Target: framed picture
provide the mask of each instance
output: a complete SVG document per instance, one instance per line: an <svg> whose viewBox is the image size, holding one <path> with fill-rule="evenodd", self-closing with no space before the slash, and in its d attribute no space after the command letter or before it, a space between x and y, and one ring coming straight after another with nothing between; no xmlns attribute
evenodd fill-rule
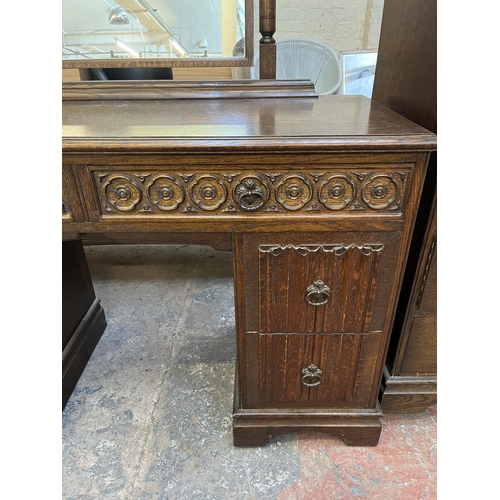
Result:
<svg viewBox="0 0 500 500"><path fill-rule="evenodd" d="M343 74L343 79L338 93L346 95L362 95L371 98L372 94L377 58L377 50L358 50L354 51L340 51L339 53Z"/></svg>

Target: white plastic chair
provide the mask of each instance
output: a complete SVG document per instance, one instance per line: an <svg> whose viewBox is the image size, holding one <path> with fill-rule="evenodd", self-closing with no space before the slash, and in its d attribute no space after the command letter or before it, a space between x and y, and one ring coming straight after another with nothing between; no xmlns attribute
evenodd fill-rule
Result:
<svg viewBox="0 0 500 500"><path fill-rule="evenodd" d="M337 54L328 46L318 41L306 39L285 39L276 41L276 79L282 80L291 79L304 79L311 80L314 84L316 93L320 95L325 94L333 94L340 88L342 77L342 68ZM254 65L250 71L251 79L259 79L259 53L254 59Z"/></svg>

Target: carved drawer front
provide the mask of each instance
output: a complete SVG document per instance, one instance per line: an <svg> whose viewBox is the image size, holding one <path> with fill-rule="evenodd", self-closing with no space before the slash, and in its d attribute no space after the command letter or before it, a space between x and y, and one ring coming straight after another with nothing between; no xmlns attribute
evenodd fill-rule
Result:
<svg viewBox="0 0 500 500"><path fill-rule="evenodd" d="M283 407L290 405L305 407L314 407L335 406L341 408L368 407L374 378L375 362L381 339L381 331L362 334L258 334L257 347L259 352L258 359L258 367L249 367L250 385L258 386L258 393L250 394L249 407ZM251 346L253 340L248 339Z"/></svg>
<svg viewBox="0 0 500 500"><path fill-rule="evenodd" d="M259 245L259 332L333 332L338 333L367 332L372 315L381 255L384 250L384 245L379 243L370 244L341 243L337 244L273 245Z"/></svg>
<svg viewBox="0 0 500 500"><path fill-rule="evenodd" d="M245 375L242 379L243 402L250 408L299 406L308 407L367 408L374 404L378 382L375 372L380 365L389 326L389 305L397 278L398 255L401 235L397 232L346 232L308 233L244 234L236 238L236 262L244 260L245 268L236 267L236 275L239 334L245 355Z"/></svg>
<svg viewBox="0 0 500 500"><path fill-rule="evenodd" d="M400 216L404 213L411 178L412 164L405 164L398 168L393 165L382 165L340 166L331 170L289 171L264 172L257 169L250 172L228 170L222 171L216 169L193 173L174 168L145 170L144 166L125 171L91 168L99 200L101 215L106 218L133 217L169 217L190 214L194 216L207 214L270 213L295 214L302 212L333 215L340 213L365 213L375 215L382 214Z"/></svg>
<svg viewBox="0 0 500 500"><path fill-rule="evenodd" d="M244 259L246 264L244 277L246 330L267 333L366 333L372 330L383 330L386 310L395 275L400 234L391 232L341 232L337 233L310 233L266 235L245 235Z"/></svg>

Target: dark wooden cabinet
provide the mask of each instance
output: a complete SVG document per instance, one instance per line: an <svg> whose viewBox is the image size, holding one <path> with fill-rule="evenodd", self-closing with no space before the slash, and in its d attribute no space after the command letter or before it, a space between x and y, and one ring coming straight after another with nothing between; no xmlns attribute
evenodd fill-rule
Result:
<svg viewBox="0 0 500 500"><path fill-rule="evenodd" d="M393 329L384 375L381 397L381 404L384 412L408 413L422 411L437 401L437 315L436 298L437 276L437 225L436 192L437 152L432 152L421 199ZM437 129L437 8L435 0L385 0L382 22L378 58L373 93L373 99L435 133Z"/></svg>
<svg viewBox="0 0 500 500"><path fill-rule="evenodd" d="M78 240L62 242L62 398L62 407L64 408L106 326L105 316L99 300L95 294L90 274L85 257L82 241ZM62 218L68 220L66 212Z"/></svg>
<svg viewBox="0 0 500 500"><path fill-rule="evenodd" d="M83 84L69 87L69 96L63 103L63 198L68 209L63 222L63 234L97 234L164 241L165 235L174 235L179 243L193 235L227 235L218 239L232 249L234 266L237 359L233 423L234 445L263 445L270 436L306 430L327 432L343 439L348 445L377 445L381 429L378 393L416 214L430 152L436 147L434 134L363 96L277 96L279 81L260 96L249 99L243 84L235 82L216 98L203 87L173 88L167 83L154 83L154 89L127 88L127 84L111 85L107 99L104 85L95 91Z"/></svg>

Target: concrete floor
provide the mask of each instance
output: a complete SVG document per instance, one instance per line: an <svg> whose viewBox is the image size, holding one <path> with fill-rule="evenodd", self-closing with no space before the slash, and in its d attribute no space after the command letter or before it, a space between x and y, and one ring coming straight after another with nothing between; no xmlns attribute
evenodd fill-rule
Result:
<svg viewBox="0 0 500 500"><path fill-rule="evenodd" d="M97 296L101 298L108 325L63 413L63 500L107 500L254 499L309 500L366 498L372 500L431 500L436 498L437 464L435 406L422 414L406 416L384 416L380 444L375 447L348 447L335 438L313 433L295 434L277 437L261 448L235 448L232 444L232 404L234 379L235 337L231 254L199 246L136 245L87 247L86 252Z"/></svg>

